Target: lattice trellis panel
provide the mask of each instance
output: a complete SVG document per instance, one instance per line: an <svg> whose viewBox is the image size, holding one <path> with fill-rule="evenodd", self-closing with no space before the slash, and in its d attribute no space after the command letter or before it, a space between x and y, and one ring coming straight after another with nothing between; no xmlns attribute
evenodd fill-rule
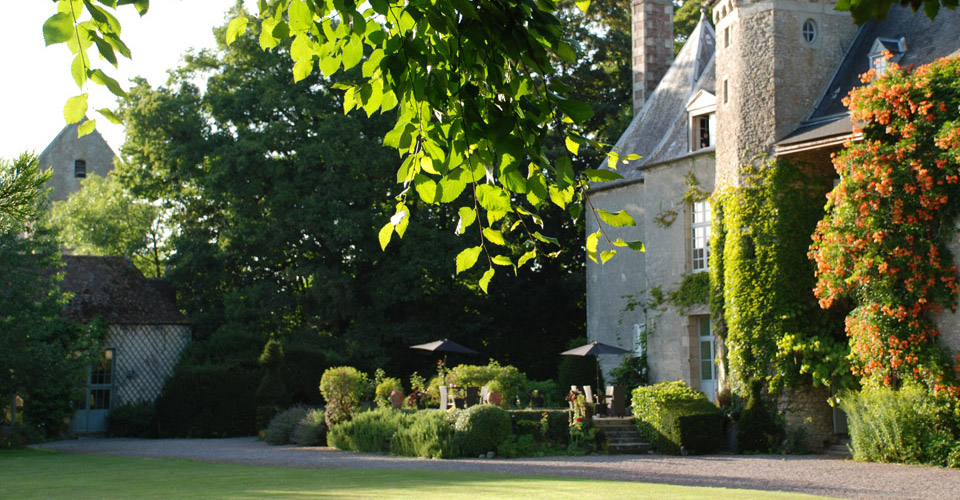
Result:
<svg viewBox="0 0 960 500"><path fill-rule="evenodd" d="M185 325L110 325L105 346L115 348L114 388L116 393L111 407L139 401L153 401L158 397L167 378L171 376L182 351L192 337L190 327Z"/></svg>

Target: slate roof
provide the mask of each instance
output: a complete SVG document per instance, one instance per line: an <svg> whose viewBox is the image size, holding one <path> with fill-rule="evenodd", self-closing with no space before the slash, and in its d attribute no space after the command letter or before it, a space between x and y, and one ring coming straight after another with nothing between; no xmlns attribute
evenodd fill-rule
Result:
<svg viewBox="0 0 960 500"><path fill-rule="evenodd" d="M907 8L894 6L884 21L867 23L861 27L821 98L809 117L793 132L778 143L779 148L851 133L852 125L847 110L841 102L853 88L863 85L858 76L869 70L870 66L868 55L876 40L905 38L907 48L898 62L901 66L911 65L915 67L932 62L938 58L960 55L960 10L941 9L937 17L932 21L922 12L913 12Z"/></svg>
<svg viewBox="0 0 960 500"><path fill-rule="evenodd" d="M177 309L172 288L162 280L148 279L126 259L121 257L63 256L66 266L60 270L65 274L60 286L62 291L75 295L65 308L64 315L70 319L86 322L98 317L110 324L142 325L167 324L189 324L185 316Z"/></svg>
<svg viewBox="0 0 960 500"><path fill-rule="evenodd" d="M615 144L621 155L638 154L643 158L618 166L618 172L625 178L618 180L595 185L594 190L602 190L643 181L643 168L680 158L692 154L701 154L714 151L713 147L689 153L689 129L686 114L686 106L689 99L702 89L716 94L714 62L715 44L715 32L707 19L701 15L701 19L667 72ZM605 161L600 168L606 168Z"/></svg>

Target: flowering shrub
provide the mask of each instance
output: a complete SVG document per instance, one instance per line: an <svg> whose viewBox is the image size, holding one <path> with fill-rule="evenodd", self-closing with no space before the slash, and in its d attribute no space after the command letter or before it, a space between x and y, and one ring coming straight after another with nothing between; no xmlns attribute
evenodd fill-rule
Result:
<svg viewBox="0 0 960 500"><path fill-rule="evenodd" d="M958 235L954 224L960 209L960 58L942 59L913 71L888 63L888 71L879 77L868 71L863 78L874 82L851 92L847 102L856 123L862 123L862 140L849 145L833 159L841 181L828 197L828 215L818 224L809 255L815 260L817 280L815 293L822 308L829 308L842 297L856 300L856 308L846 318L846 331L850 341L852 370L865 387L899 386L903 380L917 379L935 392L960 396L954 365L934 342L939 333L930 315L945 308L955 309L958 292L957 271L946 243Z"/></svg>

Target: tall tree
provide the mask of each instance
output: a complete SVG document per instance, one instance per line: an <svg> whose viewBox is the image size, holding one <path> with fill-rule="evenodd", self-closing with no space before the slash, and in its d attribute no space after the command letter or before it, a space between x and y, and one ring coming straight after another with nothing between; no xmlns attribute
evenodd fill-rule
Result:
<svg viewBox="0 0 960 500"><path fill-rule="evenodd" d="M42 197L44 185L50 177L50 172L41 172L35 157L25 153L12 161L0 158L0 231L9 229L29 218L33 215L39 201Z"/></svg>
<svg viewBox="0 0 960 500"><path fill-rule="evenodd" d="M98 255L127 256L147 277L160 277L168 251L165 242L166 231L162 223L160 206L141 200L137 200L120 184L114 170L104 179L93 173L82 182L81 188L66 200L53 203L50 213L49 222L57 233L59 241L79 254Z"/></svg>
<svg viewBox="0 0 960 500"><path fill-rule="evenodd" d="M77 382L85 372L90 355L95 352L103 331L97 324L84 325L64 320L61 315L67 298L59 290L58 284L63 277L56 270L62 266L57 244L51 233L35 222L40 209L35 205L31 215L24 222L0 230L0 400L3 407L17 394L24 400L24 422L39 431L54 436L63 431L65 418L72 415ZM36 156L26 155L17 160L36 166Z"/></svg>

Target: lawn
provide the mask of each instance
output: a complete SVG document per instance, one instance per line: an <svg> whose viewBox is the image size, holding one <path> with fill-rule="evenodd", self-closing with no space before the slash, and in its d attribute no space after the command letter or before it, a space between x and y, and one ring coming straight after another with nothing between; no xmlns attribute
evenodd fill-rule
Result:
<svg viewBox="0 0 960 500"><path fill-rule="evenodd" d="M552 499L590 500L629 499L816 499L825 497L747 490L671 486L645 483L465 472L367 469L318 469L308 470L205 463L171 459L153 460L147 459L72 455L36 450L0 451L0 499L216 499L395 499L444 500L463 498L484 500L525 499L545 500Z"/></svg>

